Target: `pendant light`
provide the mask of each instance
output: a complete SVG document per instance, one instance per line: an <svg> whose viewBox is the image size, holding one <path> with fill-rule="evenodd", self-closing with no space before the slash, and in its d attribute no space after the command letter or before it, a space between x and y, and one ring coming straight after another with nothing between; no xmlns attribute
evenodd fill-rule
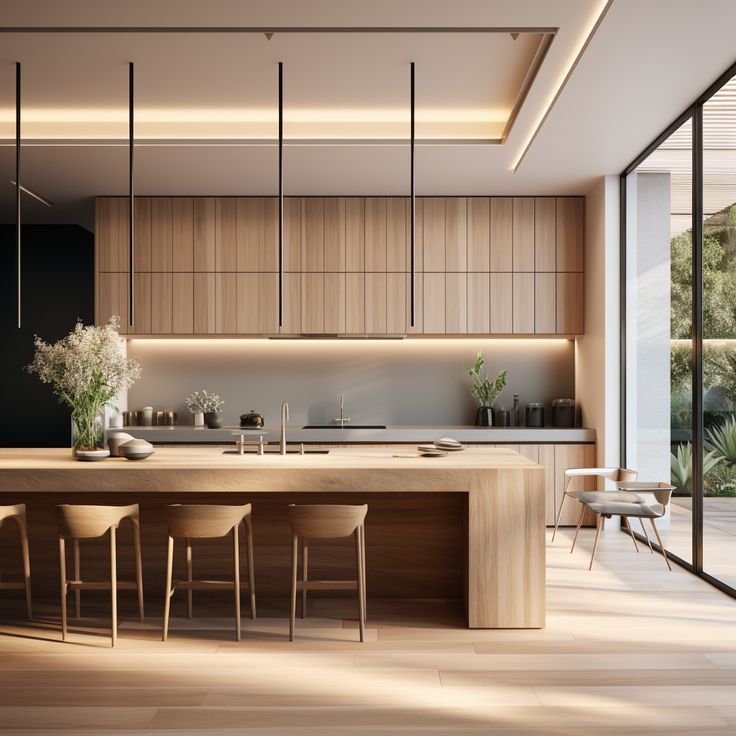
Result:
<svg viewBox="0 0 736 736"><path fill-rule="evenodd" d="M411 267L410 290L410 326L415 327L415 285L416 231L416 209L415 186L415 64L411 61L410 68L410 189L410 253Z"/></svg>
<svg viewBox="0 0 736 736"><path fill-rule="evenodd" d="M283 172L283 63L279 61L278 66L278 226L279 248L279 292L278 296L279 304L278 310L279 316L278 324L281 329L284 325L284 211Z"/></svg>
<svg viewBox="0 0 736 736"><path fill-rule="evenodd" d="M16 61L16 160L15 164L16 198L16 256L17 278L17 326L19 330L22 326L21 291L22 266L21 259L21 192L22 188L21 179L21 63Z"/></svg>
<svg viewBox="0 0 736 736"><path fill-rule="evenodd" d="M130 61L129 66L129 183L129 220L128 224L129 228L129 326L134 328L135 308L135 243L134 220L134 62Z"/></svg>

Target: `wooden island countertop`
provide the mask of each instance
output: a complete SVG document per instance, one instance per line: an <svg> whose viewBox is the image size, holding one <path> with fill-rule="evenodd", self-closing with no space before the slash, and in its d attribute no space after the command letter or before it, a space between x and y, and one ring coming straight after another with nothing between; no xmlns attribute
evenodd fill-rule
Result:
<svg viewBox="0 0 736 736"><path fill-rule="evenodd" d="M469 626L473 628L543 628L545 621L545 559L544 468L511 450L502 448L471 448L439 458L395 457L393 450L346 448L330 450L329 454L248 455L224 454L219 447L159 447L150 458L136 462L114 457L101 462L78 462L68 449L0 449L0 503L36 502L63 503L66 496L90 496L89 503L140 502L180 494L182 502L206 502L206 493L233 493L258 505L257 493L324 493L326 503L331 493L352 494L370 504L370 494L461 493L467 496L464 537L466 563L464 588Z"/></svg>

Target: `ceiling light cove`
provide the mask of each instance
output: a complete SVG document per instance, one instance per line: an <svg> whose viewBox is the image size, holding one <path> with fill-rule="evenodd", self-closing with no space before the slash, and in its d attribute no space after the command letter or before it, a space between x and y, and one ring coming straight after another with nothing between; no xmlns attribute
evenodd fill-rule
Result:
<svg viewBox="0 0 736 736"><path fill-rule="evenodd" d="M276 111L268 108L162 108L141 108L136 110L136 138L140 140L172 139L199 140L276 140L278 120ZM408 137L410 120L407 109L377 108L336 109L332 108L298 108L285 111L285 137L295 139L398 139ZM23 139L28 140L123 140L127 138L127 110L123 108L93 109L49 108L28 108L23 114ZM417 139L474 139L483 140L500 138L510 114L510 109L478 108L419 108L416 113ZM14 135L14 110L4 109L0 111L0 138L10 140Z"/></svg>

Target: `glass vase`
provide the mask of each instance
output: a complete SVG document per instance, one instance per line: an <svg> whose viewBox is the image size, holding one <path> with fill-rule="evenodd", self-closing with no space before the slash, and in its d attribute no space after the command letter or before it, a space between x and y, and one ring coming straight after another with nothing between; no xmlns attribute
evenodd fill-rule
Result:
<svg viewBox="0 0 736 736"><path fill-rule="evenodd" d="M104 449L104 407L96 412L87 410L73 409L71 417L71 436L73 453L75 453L79 450L85 450Z"/></svg>

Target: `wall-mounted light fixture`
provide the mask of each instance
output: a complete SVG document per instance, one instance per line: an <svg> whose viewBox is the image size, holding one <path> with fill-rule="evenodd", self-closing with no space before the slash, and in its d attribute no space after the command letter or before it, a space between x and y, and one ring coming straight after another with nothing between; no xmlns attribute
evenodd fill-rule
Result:
<svg viewBox="0 0 736 736"><path fill-rule="evenodd" d="M410 291L410 326L415 327L415 286L416 276L415 269L416 247L416 208L415 185L415 63L411 61L410 70L410 186L410 258L411 262Z"/></svg>
<svg viewBox="0 0 736 736"><path fill-rule="evenodd" d="M21 192L25 193L38 201L48 207L52 207L54 203L48 199L44 197L35 191L24 185L21 185L20 188ZM13 187L17 186L17 182L11 178L9 182Z"/></svg>
<svg viewBox="0 0 736 736"><path fill-rule="evenodd" d="M16 191L16 259L17 281L17 326L19 330L22 325L22 309L21 300L22 296L21 281L22 275L21 250L22 246L21 231L21 197L22 185L19 185L21 181L21 63L16 61L16 139L15 144L16 152L15 171Z"/></svg>
<svg viewBox="0 0 736 736"><path fill-rule="evenodd" d="M284 326L284 198L283 175L283 63L279 61L278 66L278 215L279 257L278 312L279 316L278 323L280 328Z"/></svg>
<svg viewBox="0 0 736 736"><path fill-rule="evenodd" d="M133 328L135 317L135 243L134 220L134 151L135 147L134 132L134 62L129 62L129 138L128 142L129 152L129 267L129 326Z"/></svg>

